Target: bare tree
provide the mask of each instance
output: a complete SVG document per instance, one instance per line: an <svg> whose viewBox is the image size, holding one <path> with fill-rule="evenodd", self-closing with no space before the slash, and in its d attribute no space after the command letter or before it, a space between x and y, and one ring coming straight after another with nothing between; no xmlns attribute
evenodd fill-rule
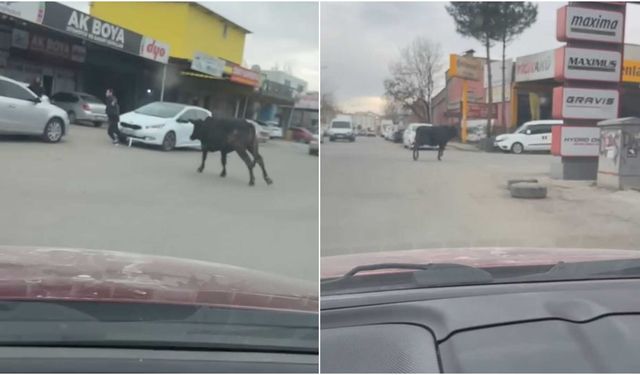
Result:
<svg viewBox="0 0 640 375"><path fill-rule="evenodd" d="M383 111L383 117L393 121L393 123L398 123L402 115L403 105L395 101L390 97L385 98L385 103Z"/></svg>
<svg viewBox="0 0 640 375"><path fill-rule="evenodd" d="M324 92L321 97L320 117L321 123L325 124L332 120L340 111L336 104L332 92Z"/></svg>
<svg viewBox="0 0 640 375"><path fill-rule="evenodd" d="M385 96L409 109L422 121L430 123L432 118L431 100L435 89L435 78L444 68L442 51L439 44L435 44L423 37L417 37L411 44L401 50L400 59L389 66L391 77L384 81L385 91Z"/></svg>

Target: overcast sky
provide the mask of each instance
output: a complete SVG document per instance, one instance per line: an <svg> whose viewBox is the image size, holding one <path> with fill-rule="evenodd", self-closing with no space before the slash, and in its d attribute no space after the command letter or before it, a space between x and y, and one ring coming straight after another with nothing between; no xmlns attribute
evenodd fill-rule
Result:
<svg viewBox="0 0 640 375"><path fill-rule="evenodd" d="M445 10L445 2L418 3L410 2L345 3L323 2L321 6L321 84L323 93L332 92L342 109L349 111L372 110L378 112L382 110L383 81L388 75L388 64L399 56L399 50L417 36L423 36L440 44L444 56L475 48L477 56L486 56L484 48L478 41L457 35L452 19ZM507 57L515 57L548 50L563 45L555 39L556 10L567 2L539 2L537 22L507 47ZM640 43L640 5L629 4L627 8L626 43ZM492 58L500 58L501 48L498 44L491 51ZM440 89L444 83L444 71L439 77Z"/></svg>
<svg viewBox="0 0 640 375"><path fill-rule="evenodd" d="M318 3L310 2L199 2L203 5L252 32L246 39L244 59L248 66L256 64L260 65L262 69L269 69L277 64L281 67L289 66L293 74L307 81L309 90L318 90L320 71L318 62L319 52ZM89 2L64 2L64 4L89 13Z"/></svg>

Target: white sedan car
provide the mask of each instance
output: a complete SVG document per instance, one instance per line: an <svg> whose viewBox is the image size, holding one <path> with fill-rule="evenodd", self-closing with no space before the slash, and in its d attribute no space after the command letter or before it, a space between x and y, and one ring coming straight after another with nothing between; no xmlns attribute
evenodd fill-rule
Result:
<svg viewBox="0 0 640 375"><path fill-rule="evenodd" d="M255 120L247 119L246 121L252 124L254 127L256 131L256 135L259 141L259 142L264 143L268 141L271 137L271 134L269 130L262 126L259 122Z"/></svg>
<svg viewBox="0 0 640 375"><path fill-rule="evenodd" d="M40 136L44 141L54 143L60 141L63 136L67 134L69 126L69 119L67 113L58 107L51 104L46 96L39 97L26 87L24 83L0 76L0 134L19 134Z"/></svg>
<svg viewBox="0 0 640 375"><path fill-rule="evenodd" d="M283 133L282 129L276 121L268 121L264 124L266 124L266 129L270 131L270 137L273 138L283 138Z"/></svg>
<svg viewBox="0 0 640 375"><path fill-rule="evenodd" d="M189 139L194 129L190 120L205 119L211 116L211 112L203 108L194 106L168 102L152 102L133 111L121 115L118 128L122 136L133 142L138 142L153 145L160 146L163 151L169 151L177 147L200 147L200 141Z"/></svg>
<svg viewBox="0 0 640 375"><path fill-rule="evenodd" d="M412 149L414 144L416 132L417 128L420 127L424 126L431 127L432 125L433 124L423 123L411 123L405 130L403 134L403 146L406 148Z"/></svg>

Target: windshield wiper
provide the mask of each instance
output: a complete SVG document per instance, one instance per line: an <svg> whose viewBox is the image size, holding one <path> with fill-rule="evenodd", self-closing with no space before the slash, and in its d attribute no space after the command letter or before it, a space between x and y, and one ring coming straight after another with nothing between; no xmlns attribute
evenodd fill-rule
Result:
<svg viewBox="0 0 640 375"><path fill-rule="evenodd" d="M389 290L411 288L436 287L459 285L485 284L493 282L493 276L485 270L461 264L439 263L420 264L402 263L382 263L355 267L341 277L323 280L321 284L323 293L352 293L356 292ZM377 273L370 275L357 275L363 272L385 270L398 270L400 269L413 270L414 272Z"/></svg>

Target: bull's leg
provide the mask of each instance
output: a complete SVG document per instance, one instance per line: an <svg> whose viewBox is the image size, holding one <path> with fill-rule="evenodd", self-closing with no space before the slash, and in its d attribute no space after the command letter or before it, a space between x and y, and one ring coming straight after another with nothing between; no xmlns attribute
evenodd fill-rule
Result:
<svg viewBox="0 0 640 375"><path fill-rule="evenodd" d="M263 173L263 177L265 181L268 185L272 184L273 182L268 175L266 170L262 156L260 155L258 151L258 147L257 142L252 149L249 149L249 151L252 155L254 159L254 166L256 162L260 167Z"/></svg>
<svg viewBox="0 0 640 375"><path fill-rule="evenodd" d="M438 161L441 161L441 157L443 156L443 151L444 153L445 146L441 144L440 146L439 144L438 153Z"/></svg>
<svg viewBox="0 0 640 375"><path fill-rule="evenodd" d="M250 178L249 185L252 186L255 184L255 180L253 172L253 167L254 163L249 156L246 150L244 149L240 149L242 150L236 150L236 151L241 158L245 163L249 171Z"/></svg>
<svg viewBox="0 0 640 375"><path fill-rule="evenodd" d="M227 152L225 151L221 151L221 157L222 171L220 175L220 177L225 177L226 175L226 168L227 156Z"/></svg>
<svg viewBox="0 0 640 375"><path fill-rule="evenodd" d="M208 151L206 147L203 146L202 151L202 161L200 167L196 170L200 173L202 173L204 169Z"/></svg>

